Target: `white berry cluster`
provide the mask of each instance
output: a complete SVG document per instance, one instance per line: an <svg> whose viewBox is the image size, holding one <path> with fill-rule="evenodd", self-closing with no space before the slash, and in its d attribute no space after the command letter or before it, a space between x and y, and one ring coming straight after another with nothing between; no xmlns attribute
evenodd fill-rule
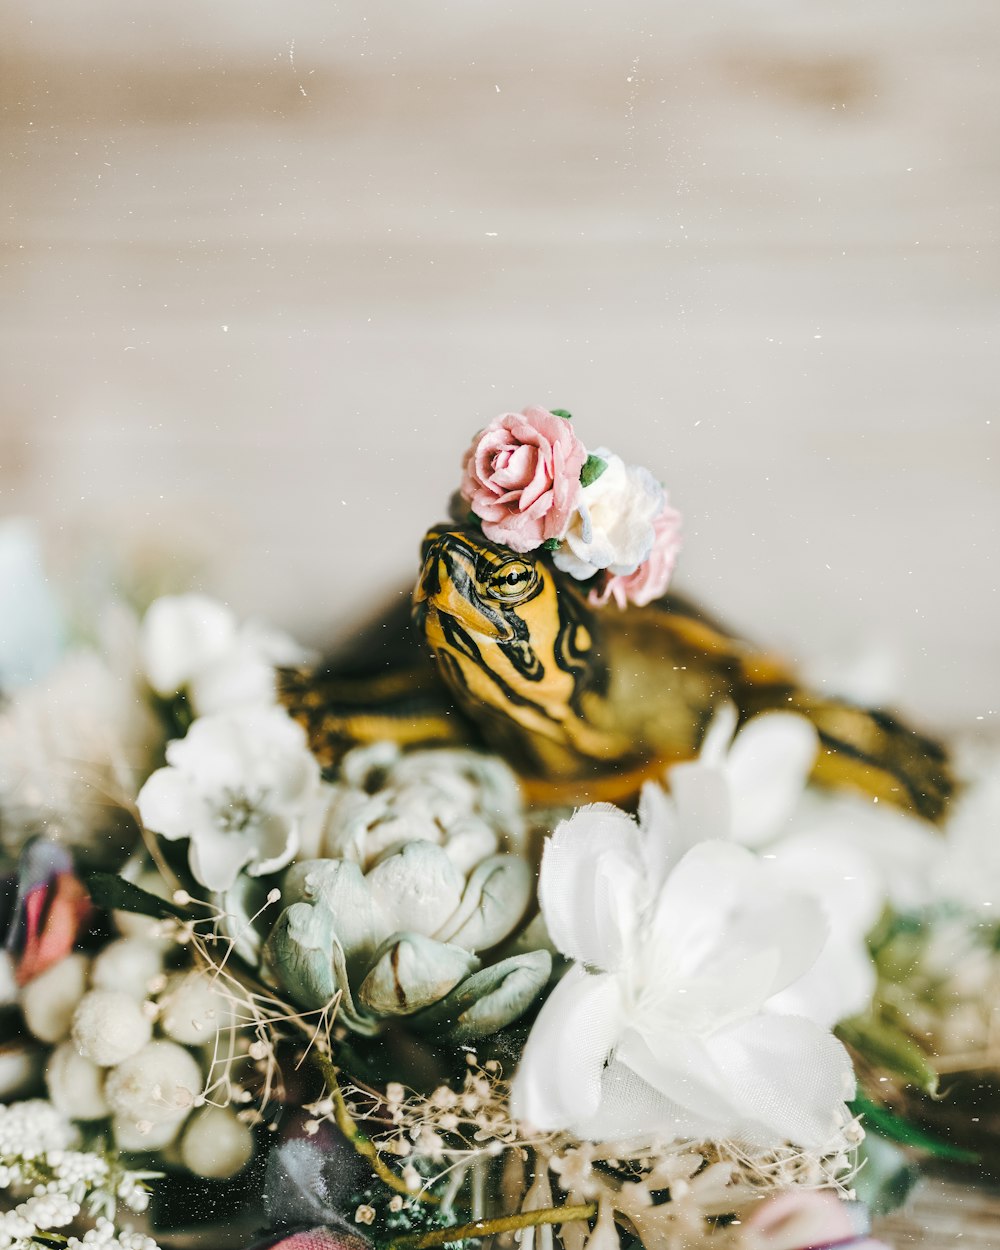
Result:
<svg viewBox="0 0 1000 1250"><path fill-rule="evenodd" d="M205 1071L216 1052L224 1053L232 1046L233 1007L212 976L195 971L169 973L164 966L169 943L151 927L123 922L124 935L108 944L93 960L76 951L28 983L21 992L21 1009L30 1032L53 1047L45 1073L51 1103L69 1120L84 1122L110 1118L115 1141L120 1150L141 1152L160 1151L180 1139L181 1162L198 1174L223 1178L239 1172L253 1153L252 1132L231 1110L204 1106Z"/></svg>
<svg viewBox="0 0 1000 1250"><path fill-rule="evenodd" d="M0 1106L0 1189L11 1208L0 1214L0 1250L30 1250L40 1237L52 1237L54 1230L64 1229L83 1215L92 1217L100 1211L96 1227L81 1240L69 1238L68 1247L98 1246L110 1250L157 1250L156 1244L147 1237L117 1232L112 1220L119 1205L139 1214L148 1204L148 1193L143 1182L150 1174L124 1171L101 1154L77 1149L79 1135L73 1124L50 1103L39 1099Z"/></svg>

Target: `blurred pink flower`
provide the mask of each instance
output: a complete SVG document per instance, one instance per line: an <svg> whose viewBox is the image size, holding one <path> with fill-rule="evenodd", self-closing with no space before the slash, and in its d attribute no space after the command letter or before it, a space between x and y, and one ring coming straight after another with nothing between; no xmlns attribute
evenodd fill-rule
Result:
<svg viewBox="0 0 1000 1250"><path fill-rule="evenodd" d="M461 492L474 514L482 520L484 533L492 541L505 544L521 554L538 548L545 540L561 538L581 496L580 476L587 454L570 421L541 408L531 407L520 413L503 413L478 434L464 457Z"/></svg>
<svg viewBox="0 0 1000 1250"><path fill-rule="evenodd" d="M312 1229L290 1232L254 1245L253 1250L371 1250L371 1243L366 1239L354 1233L327 1227L318 1227Z"/></svg>
<svg viewBox="0 0 1000 1250"><path fill-rule="evenodd" d="M859 1232L852 1212L857 1209L842 1202L830 1191L792 1190L767 1200L757 1208L743 1227L739 1242L740 1250L833 1250L891 1250L885 1244Z"/></svg>
<svg viewBox="0 0 1000 1250"><path fill-rule="evenodd" d="M591 589L589 601L598 606L606 604L612 597L622 610L630 603L641 606L651 603L665 593L671 577L681 545L680 529L681 521L680 513L665 502L663 508L653 522L655 536L650 556L632 572L627 574L606 574L600 588Z"/></svg>
<svg viewBox="0 0 1000 1250"><path fill-rule="evenodd" d="M17 985L22 986L68 955L74 947L78 933L91 911L91 903L85 888L74 872L72 858L63 846L37 836L23 847L16 871L0 878L0 944L4 958L9 959Z"/></svg>

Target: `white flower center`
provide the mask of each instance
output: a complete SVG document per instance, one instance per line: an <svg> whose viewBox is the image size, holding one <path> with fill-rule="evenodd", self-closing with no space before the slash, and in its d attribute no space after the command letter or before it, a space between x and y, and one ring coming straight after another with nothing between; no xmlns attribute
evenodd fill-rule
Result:
<svg viewBox="0 0 1000 1250"><path fill-rule="evenodd" d="M264 797L263 789L249 790L225 787L222 791L217 811L217 821L220 829L226 833L242 833L254 827L259 821L262 814L261 807Z"/></svg>

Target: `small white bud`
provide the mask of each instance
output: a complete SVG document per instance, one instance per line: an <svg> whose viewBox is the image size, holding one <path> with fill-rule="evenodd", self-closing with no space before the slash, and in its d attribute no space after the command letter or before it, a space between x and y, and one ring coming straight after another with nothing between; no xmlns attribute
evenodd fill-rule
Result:
<svg viewBox="0 0 1000 1250"><path fill-rule="evenodd" d="M58 1110L70 1119L87 1121L106 1117L110 1110L103 1091L105 1072L91 1061L78 1053L75 1045L67 1040L52 1052L46 1070L46 1079L50 1100Z"/></svg>
<svg viewBox="0 0 1000 1250"><path fill-rule="evenodd" d="M161 1028L173 1040L189 1045L208 1045L219 1031L232 1023L232 1010L230 1002L220 988L216 979L202 972L193 972L170 978L165 993L159 1000Z"/></svg>
<svg viewBox="0 0 1000 1250"><path fill-rule="evenodd" d="M183 1118L189 1113L202 1091L204 1081L201 1070L189 1051L171 1041L154 1041L116 1067L108 1075L105 1086L105 1094L111 1108L119 1117L133 1121L148 1120L156 1124Z"/></svg>
<svg viewBox="0 0 1000 1250"><path fill-rule="evenodd" d="M91 972L91 984L93 988L122 991L138 999L146 999L152 984L161 973L163 966L163 949L158 945L140 938L122 938L110 943L95 958Z"/></svg>
<svg viewBox="0 0 1000 1250"><path fill-rule="evenodd" d="M253 1153L253 1135L248 1126L240 1121L235 1113L225 1108L206 1106L191 1117L181 1142L181 1159L185 1166L196 1175L218 1179L225 1179L235 1175L246 1165Z"/></svg>
<svg viewBox="0 0 1000 1250"><path fill-rule="evenodd" d="M151 1038L151 1023L137 1001L126 992L102 989L89 991L80 1001L73 1016L72 1036L78 1052L99 1066L111 1067L137 1053Z"/></svg>
<svg viewBox="0 0 1000 1250"><path fill-rule="evenodd" d="M72 953L27 983L21 991L21 1006L27 1027L34 1036L47 1043L56 1043L68 1037L74 1012L86 989L89 961L83 954Z"/></svg>

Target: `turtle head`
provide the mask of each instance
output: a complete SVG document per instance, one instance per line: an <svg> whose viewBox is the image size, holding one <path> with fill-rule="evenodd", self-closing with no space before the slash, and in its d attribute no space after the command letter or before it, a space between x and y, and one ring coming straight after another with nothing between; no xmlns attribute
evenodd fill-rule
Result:
<svg viewBox="0 0 1000 1250"><path fill-rule="evenodd" d="M487 738L507 751L538 760L537 738L566 745L568 732L581 723L581 698L585 691L600 691L606 681L593 615L577 590L553 566L545 552L520 554L486 539L478 529L467 527L440 528L431 529L424 539L422 570L413 595L415 625L434 655L442 675L462 709L477 722ZM545 750L545 766L552 767L551 751Z"/></svg>

